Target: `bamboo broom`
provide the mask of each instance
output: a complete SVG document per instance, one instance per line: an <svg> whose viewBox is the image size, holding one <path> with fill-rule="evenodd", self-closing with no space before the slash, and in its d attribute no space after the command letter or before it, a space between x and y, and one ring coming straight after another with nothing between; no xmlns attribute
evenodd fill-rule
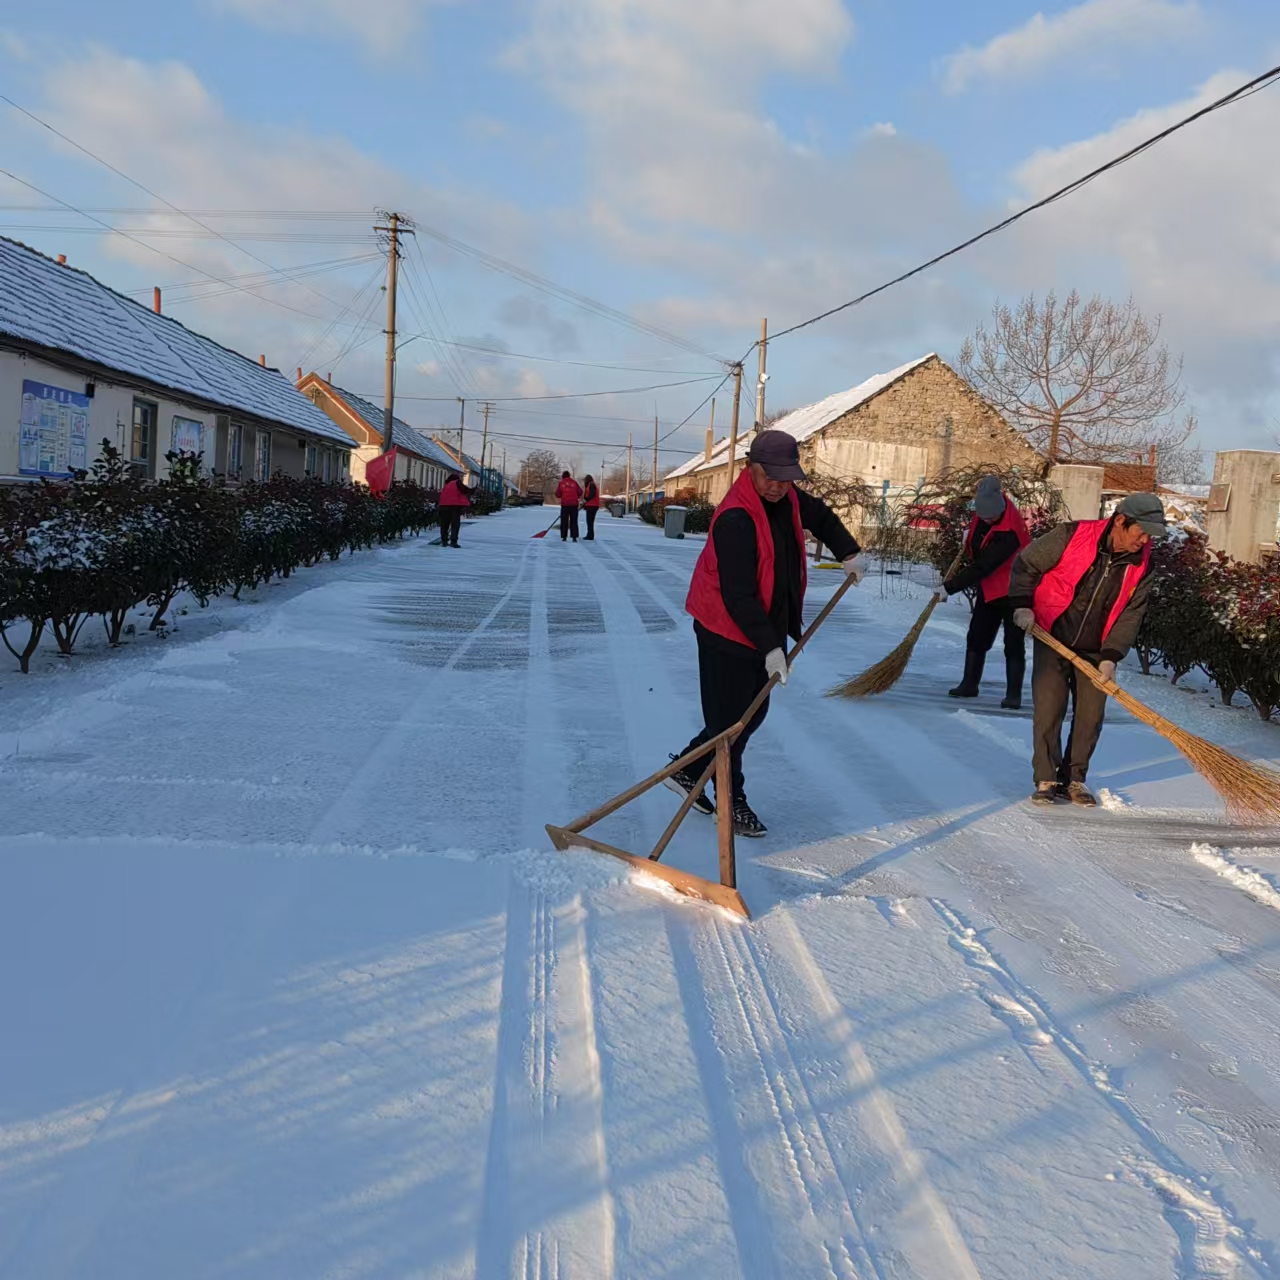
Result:
<svg viewBox="0 0 1280 1280"><path fill-rule="evenodd" d="M935 593L905 638L884 658L861 673L844 681L827 692L828 697L860 698L882 694L894 686L905 672L918 639L938 603ZM943 578L944 582L959 569L964 555L963 546Z"/></svg>
<svg viewBox="0 0 1280 1280"><path fill-rule="evenodd" d="M1173 744L1199 774L1206 779L1224 800L1228 814L1233 820L1274 824L1280 821L1280 772L1241 759L1221 747L1185 730L1152 710L1112 681L1105 679L1096 667L1072 651L1037 625L1032 625L1029 634L1069 661L1098 688L1115 699L1136 718L1151 727Z"/></svg>

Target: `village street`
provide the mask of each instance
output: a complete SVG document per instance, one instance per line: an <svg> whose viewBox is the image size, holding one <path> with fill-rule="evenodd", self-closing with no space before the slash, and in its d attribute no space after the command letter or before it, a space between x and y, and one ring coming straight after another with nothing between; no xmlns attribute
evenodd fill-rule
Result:
<svg viewBox="0 0 1280 1280"><path fill-rule="evenodd" d="M601 854L552 852L543 826L567 821L664 764L697 727L697 662L683 599L701 539L670 540L636 520L602 519L595 544L531 539L551 516L538 508L465 523L458 552L417 540L305 571L241 604L183 616L169 640L141 636L123 653L0 678L0 1190L0 1280L319 1280L326 1277L777 1277L1151 1280L1280 1275L1280 855L1273 835L1233 833L1213 795L1164 740L1113 708L1090 778L1107 803L1095 812L1028 807L1030 713L1000 711L997 661L982 699L962 706L944 697L959 665L968 611L954 599L931 622L900 687L872 703L823 698L824 690L891 649L923 605L930 578L871 577L844 600L797 665L747 754L747 793L771 833L737 846L748 923L672 895ZM1166 714L1246 755L1280 756L1276 728L1140 674L1127 663L1122 681ZM655 843L677 802L660 788L601 825L599 838L643 854ZM693 814L665 857L671 865L714 876L714 827ZM816 569L807 611L814 614L841 576Z"/></svg>

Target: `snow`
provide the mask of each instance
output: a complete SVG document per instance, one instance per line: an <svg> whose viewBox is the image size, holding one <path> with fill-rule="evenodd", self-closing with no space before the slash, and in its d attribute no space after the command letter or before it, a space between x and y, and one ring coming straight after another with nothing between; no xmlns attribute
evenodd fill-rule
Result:
<svg viewBox="0 0 1280 1280"><path fill-rule="evenodd" d="M15 241L0 236L0 334L43 347L63 351L158 386L194 396L232 411L240 410L350 446L350 438L276 369L269 369L112 290L81 270L56 262Z"/></svg>
<svg viewBox="0 0 1280 1280"><path fill-rule="evenodd" d="M867 578L804 653L747 754L747 788L771 835L739 844L739 886L755 917L748 923L688 901L604 855L552 852L542 827L570 820L659 766L696 728L697 669L682 599L697 548L633 520L604 519L595 544L533 539L544 512L522 509L465 525L458 553L416 541L308 570L245 598L175 618L176 630L68 661L41 654L32 677L0 676L0 1280L394 1277L878 1277L1125 1280L1280 1276L1280 851L1273 834L1229 828L1212 793L1152 730L1112 708L1089 780L1116 803L1096 810L1030 808L1030 711L1002 711L998 653L974 702L946 699L961 659L965 610L955 602L932 619L898 688L862 704L822 696L896 643L928 597L929 575ZM1121 682L1164 714L1251 756L1277 756L1277 728L1124 666ZM677 802L661 787L600 825L600 838L642 853L655 843ZM668 864L714 875L714 828L693 814L666 854ZM811 612L841 578L817 570Z"/></svg>

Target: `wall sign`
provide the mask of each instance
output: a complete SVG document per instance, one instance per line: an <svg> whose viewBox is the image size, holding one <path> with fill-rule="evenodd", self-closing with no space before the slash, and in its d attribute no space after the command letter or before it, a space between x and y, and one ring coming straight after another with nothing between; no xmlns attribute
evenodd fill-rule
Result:
<svg viewBox="0 0 1280 1280"><path fill-rule="evenodd" d="M171 443L170 447L172 452L198 454L203 452L203 439L204 425L202 421L185 418L175 415L172 422Z"/></svg>
<svg viewBox="0 0 1280 1280"><path fill-rule="evenodd" d="M19 444L19 474L66 478L74 471L87 469L90 398L85 395L36 381L23 380Z"/></svg>

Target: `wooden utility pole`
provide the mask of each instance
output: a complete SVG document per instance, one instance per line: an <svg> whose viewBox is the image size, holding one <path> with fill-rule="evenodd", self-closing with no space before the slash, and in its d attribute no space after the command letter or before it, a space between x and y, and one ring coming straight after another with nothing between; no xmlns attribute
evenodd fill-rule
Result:
<svg viewBox="0 0 1280 1280"><path fill-rule="evenodd" d="M731 487L736 477L736 452L738 440L739 418L743 371L742 363L736 363L733 368L734 376L734 391L731 421L728 460L728 483Z"/></svg>
<svg viewBox="0 0 1280 1280"><path fill-rule="evenodd" d="M628 433L628 439L627 452L626 475L624 498L625 510L630 511L631 480L632 472L632 434Z"/></svg>
<svg viewBox="0 0 1280 1280"><path fill-rule="evenodd" d="M754 431L758 432L763 429L765 413L765 386L767 379L767 347L768 335L766 318L762 318L761 325L761 335L758 346L759 356L759 362Z"/></svg>
<svg viewBox="0 0 1280 1280"><path fill-rule="evenodd" d="M658 436L659 428L658 417L655 413L654 424L654 436L651 485L651 503L656 500L656 491L658 467Z"/></svg>
<svg viewBox="0 0 1280 1280"><path fill-rule="evenodd" d="M461 397L457 397L460 404L459 448L459 454L463 449L463 440L465 424L465 399Z"/></svg>
<svg viewBox="0 0 1280 1280"><path fill-rule="evenodd" d="M484 423L482 437L482 445L480 461L481 465L481 484L486 490L489 486L486 466L485 453L487 445L487 431L489 415L493 406L486 400L482 405Z"/></svg>
<svg viewBox="0 0 1280 1280"><path fill-rule="evenodd" d="M383 453L392 447L394 415L398 267L400 234L413 234L412 223L405 215L394 212L385 213L386 225L375 225L375 231L386 233L389 237L385 368Z"/></svg>

